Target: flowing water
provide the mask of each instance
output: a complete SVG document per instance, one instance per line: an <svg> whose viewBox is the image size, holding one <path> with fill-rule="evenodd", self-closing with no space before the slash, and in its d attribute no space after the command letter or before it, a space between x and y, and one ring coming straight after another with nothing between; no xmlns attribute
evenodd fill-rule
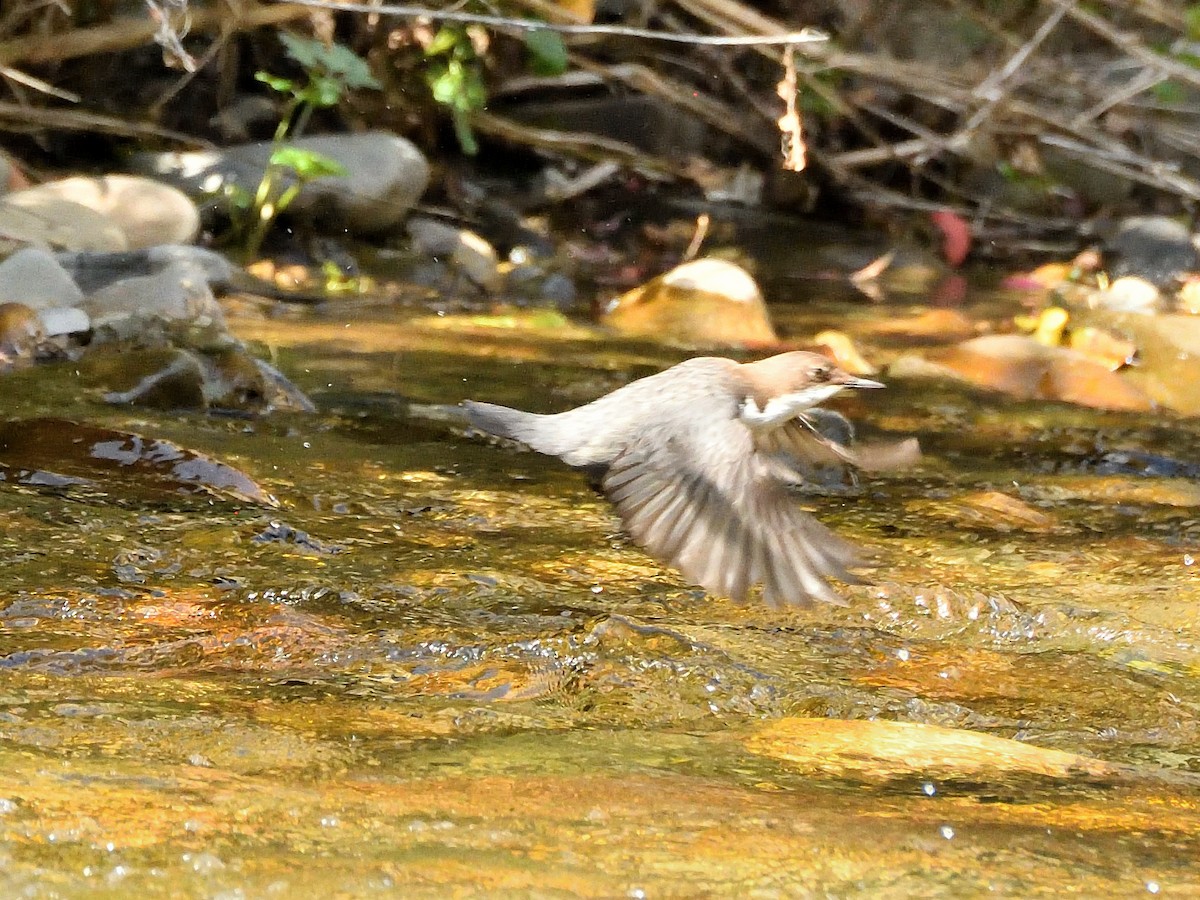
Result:
<svg viewBox="0 0 1200 900"><path fill-rule="evenodd" d="M235 319L232 326L309 392L322 412L255 420L110 408L79 387L68 365L11 375L0 408L4 417L62 416L169 440L242 469L279 500L279 507L103 483L90 489L0 484L0 895L11 896L797 897L1134 896L1200 896L1200 424L1166 415L1130 416L1010 399L942 384L906 382L840 404L870 435L921 435L926 464L802 498L831 527L882 554L874 585L844 588L848 606L785 611L708 599L636 550L584 479L553 461L469 437L452 407L466 396L550 411L587 400L688 354L528 317L457 317L333 303L327 311ZM811 301L774 307L782 332L799 339L835 325L890 353L869 329L911 311L901 303L877 305L806 285Z"/></svg>

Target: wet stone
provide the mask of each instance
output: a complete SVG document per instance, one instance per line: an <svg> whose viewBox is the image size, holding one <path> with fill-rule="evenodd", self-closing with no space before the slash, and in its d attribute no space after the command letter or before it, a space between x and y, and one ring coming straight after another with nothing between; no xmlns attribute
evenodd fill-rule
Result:
<svg viewBox="0 0 1200 900"><path fill-rule="evenodd" d="M133 498L139 497L201 495L268 506L277 506L277 501L244 473L210 457L164 440L64 420L34 419L0 422L0 472L5 479L25 484L55 486L78 485Z"/></svg>
<svg viewBox="0 0 1200 900"><path fill-rule="evenodd" d="M127 249L128 243L124 232L104 215L84 205L30 189L11 193L0 199L0 241L10 242L11 249L24 245L70 250L117 251Z"/></svg>
<svg viewBox="0 0 1200 900"><path fill-rule="evenodd" d="M289 211L299 213L321 211L344 222L355 233L377 233L398 225L424 192L429 182L430 166L419 149L407 139L387 132L378 131L355 134L335 134L301 137L290 140L288 145L330 157L344 166L347 175L315 178L304 185ZM178 153L136 153L130 162L139 171L169 181L194 194L211 196L226 185L236 185L252 193L260 182L275 147L271 142L256 142L213 151Z"/></svg>
<svg viewBox="0 0 1200 900"><path fill-rule="evenodd" d="M0 262L0 302L20 303L37 309L78 306L83 299L83 293L70 274L49 251L38 248L24 248Z"/></svg>
<svg viewBox="0 0 1200 900"><path fill-rule="evenodd" d="M1137 276L1156 286L1165 287L1179 275L1196 271L1200 264L1192 235L1184 223L1162 216L1139 216L1124 219L1109 243L1106 256L1111 259L1110 272L1117 279L1127 276Z"/></svg>
<svg viewBox="0 0 1200 900"><path fill-rule="evenodd" d="M57 200L77 204L101 216L121 232L124 238L124 246L131 249L166 243L186 243L194 240L199 231L199 214L194 204L179 190L156 181L135 176L112 174L97 177L79 176L55 180L19 192L13 197L24 204L41 204Z"/></svg>
<svg viewBox="0 0 1200 900"><path fill-rule="evenodd" d="M606 311L603 323L621 334L648 337L668 343L697 347L774 345L778 340L758 285L747 271L733 263L713 258L705 258L683 264L620 297Z"/></svg>
<svg viewBox="0 0 1200 900"><path fill-rule="evenodd" d="M26 305L18 303L0 303L0 355L9 357L18 356L30 357L45 337L45 329L38 313Z"/></svg>
<svg viewBox="0 0 1200 900"><path fill-rule="evenodd" d="M133 319L155 318L222 325L224 321L223 313L206 280L198 277L194 268L186 264L172 263L153 275L133 277L114 282L89 295L83 305L96 327L120 327L120 323Z"/></svg>
<svg viewBox="0 0 1200 900"><path fill-rule="evenodd" d="M226 258L212 250L187 245L157 244L148 248L114 253L88 252L59 252L52 256L84 294L90 295L113 284L131 278L158 275L170 266L182 281L205 282L214 290L224 289L236 277L236 270Z"/></svg>
<svg viewBox="0 0 1200 900"><path fill-rule="evenodd" d="M334 544L328 544L313 537L306 532L297 530L281 522L272 522L269 527L252 538L253 542L259 544L277 544L316 556L335 555L343 552L347 548Z"/></svg>

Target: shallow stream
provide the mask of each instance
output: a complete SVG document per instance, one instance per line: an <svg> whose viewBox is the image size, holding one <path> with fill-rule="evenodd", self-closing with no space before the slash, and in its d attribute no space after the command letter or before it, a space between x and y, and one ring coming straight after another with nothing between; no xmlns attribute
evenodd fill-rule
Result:
<svg viewBox="0 0 1200 900"><path fill-rule="evenodd" d="M306 389L322 412L255 420L111 409L78 387L68 365L10 375L0 418L65 417L168 439L236 466L280 500L278 508L105 485L89 491L0 484L0 896L20 896L789 897L1140 896L1200 896L1200 422L1168 416L1103 413L913 380L838 405L872 436L921 436L925 465L805 498L824 522L883 556L875 585L843 588L849 606L784 611L709 599L640 553L583 478L552 461L467 436L452 407L467 396L547 411L583 402L689 354L525 316L446 316L334 301L326 311L235 316L231 327ZM903 349L878 326L921 311L898 300L876 305L819 281L771 290L779 330L795 340L838 326L880 360ZM998 740L956 757L944 741L960 729ZM1010 301L979 289L967 302L994 311ZM891 723L922 723L956 731L893 729ZM1062 754L1021 756L1023 744Z"/></svg>

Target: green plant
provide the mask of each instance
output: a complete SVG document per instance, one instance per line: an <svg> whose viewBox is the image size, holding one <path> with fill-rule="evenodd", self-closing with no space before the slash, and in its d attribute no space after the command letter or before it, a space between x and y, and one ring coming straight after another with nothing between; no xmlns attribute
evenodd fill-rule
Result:
<svg viewBox="0 0 1200 900"><path fill-rule="evenodd" d="M367 276L346 274L338 264L330 260L324 260L321 265L322 289L324 293L332 295L337 294L363 294L375 288L374 281Z"/></svg>
<svg viewBox="0 0 1200 900"><path fill-rule="evenodd" d="M487 98L482 62L470 29L460 25L442 26L423 50L426 61L425 78L434 100L449 111L457 140L464 153L474 156L478 151L478 144L470 125L470 116L486 108ZM539 75L557 75L566 70L568 63L567 51L560 34L545 28L533 28L525 32L524 40L531 71Z"/></svg>
<svg viewBox="0 0 1200 900"><path fill-rule="evenodd" d="M240 185L229 183L223 189L235 236L240 239L244 255L249 258L256 256L266 235L279 215L288 208L308 182L323 176L343 176L348 173L339 162L324 155L288 144L289 140L302 134L314 110L335 106L350 89L380 88L364 60L348 48L338 44L327 45L317 40L302 38L285 33L280 36L287 54L303 68L306 78L300 81L259 71L255 77L273 90L288 96L272 140L272 151L260 182L252 193Z"/></svg>
<svg viewBox="0 0 1200 900"><path fill-rule="evenodd" d="M466 28L449 24L440 28L423 52L428 64L424 75L434 100L449 110L456 137L463 152L469 155L478 153L478 144L469 123L472 114L485 108L487 99L480 60Z"/></svg>

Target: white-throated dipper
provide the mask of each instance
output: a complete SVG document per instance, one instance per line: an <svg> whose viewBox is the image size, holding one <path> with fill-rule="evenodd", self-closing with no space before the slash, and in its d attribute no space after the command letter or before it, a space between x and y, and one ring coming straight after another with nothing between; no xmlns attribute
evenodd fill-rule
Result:
<svg viewBox="0 0 1200 900"><path fill-rule="evenodd" d="M753 584L762 583L764 600L771 606L810 603L813 598L843 604L826 579L833 577L852 583L861 582L850 570L864 564L852 546L800 509L790 487L802 481L805 467L835 461L866 469L891 468L913 462L920 454L914 438L880 449L852 449L824 437L814 423L814 408L846 388L882 388L881 383L849 375L816 352L792 351L747 364L720 357L695 357L657 374L633 382L583 406L559 414L541 415L487 403L465 401L469 422L480 431L515 440L590 473L618 513L626 530L649 554L679 570L685 578L711 592L743 602Z"/></svg>

